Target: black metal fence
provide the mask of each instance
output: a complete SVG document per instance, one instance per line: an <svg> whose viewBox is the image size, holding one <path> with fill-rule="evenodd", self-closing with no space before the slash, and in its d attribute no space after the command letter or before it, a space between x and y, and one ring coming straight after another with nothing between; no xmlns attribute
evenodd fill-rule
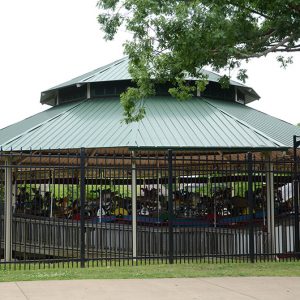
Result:
<svg viewBox="0 0 300 300"><path fill-rule="evenodd" d="M299 258L299 232L298 185L297 161L292 157L285 155L263 155L259 153L233 154L169 151L163 152L137 151L133 152L116 150L107 152L81 149L77 152L46 153L41 151L33 152L0 152L0 246L1 265L36 264L43 266L53 264L82 265L117 264L202 261L245 261L295 259Z"/></svg>

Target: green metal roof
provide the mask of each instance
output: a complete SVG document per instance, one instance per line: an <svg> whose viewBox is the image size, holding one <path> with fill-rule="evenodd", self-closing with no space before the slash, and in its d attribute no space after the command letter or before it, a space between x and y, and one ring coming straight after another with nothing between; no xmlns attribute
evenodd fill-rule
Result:
<svg viewBox="0 0 300 300"><path fill-rule="evenodd" d="M251 126L264 133L269 136L270 136L291 148L293 145L293 135L300 136L300 127L296 126L285 121L279 119L257 110L247 106L237 103L215 100L207 100L208 103L236 118L245 122Z"/></svg>
<svg viewBox="0 0 300 300"><path fill-rule="evenodd" d="M250 108L234 103L240 110L240 117L226 110L226 106L235 110L224 102L221 108L222 102L200 98L194 98L187 101L181 102L171 97L154 97L145 100L146 116L141 122L129 124L121 123L123 110L118 98L89 99L74 105L66 106L61 111L53 112L53 108L40 114L41 122L32 122L32 126L23 127L24 122L29 122L29 120L17 123L14 125L14 131L6 140L1 142L2 149L25 150L86 148L105 148L118 147L141 148L197 148L205 150L228 149L250 149L254 150L273 149L285 149L289 147L280 137L275 134L276 128L282 126L282 121L274 118L271 126L274 130L267 133L261 127L257 128L253 122L248 122L243 117L243 110ZM289 135L298 134L298 128L292 125ZM47 119L46 114L52 113L52 117ZM266 118L266 123L270 122L270 118Z"/></svg>
<svg viewBox="0 0 300 300"><path fill-rule="evenodd" d="M132 78L128 71L128 63L129 61L127 57L118 60L89 72L58 85L49 89L48 91L57 89L77 84L95 82L120 81L118 80L131 80Z"/></svg>
<svg viewBox="0 0 300 300"><path fill-rule="evenodd" d="M59 106L53 107L44 111L29 117L19 122L13 124L4 128L0 129L0 145L5 142L17 136L21 133L23 133L34 128L38 125L50 119L59 115L64 112L70 108L75 106L77 104L73 102L73 103L64 104Z"/></svg>
<svg viewBox="0 0 300 300"><path fill-rule="evenodd" d="M127 56L121 59L109 64L82 75L42 92L41 97L41 102L48 98L48 95L53 95L53 92L61 88L70 86L78 84L83 84L95 82L107 82L112 81L133 80L128 70L128 66L129 60ZM245 99L246 103L249 103L260 98L258 94L251 88L243 84L233 80L230 80L230 84L240 89L245 95ZM219 74L203 69L202 68L202 73L208 76L208 80L214 82L218 82L221 77ZM198 78L194 78L187 76L186 80L195 80Z"/></svg>

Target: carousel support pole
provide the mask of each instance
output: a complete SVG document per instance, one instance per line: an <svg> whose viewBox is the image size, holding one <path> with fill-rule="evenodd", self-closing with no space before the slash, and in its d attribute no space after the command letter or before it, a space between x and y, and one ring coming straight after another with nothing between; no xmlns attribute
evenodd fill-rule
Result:
<svg viewBox="0 0 300 300"><path fill-rule="evenodd" d="M254 231L254 210L255 204L254 206L253 187L253 160L252 153L249 152L247 156L248 164L248 193L249 213L250 217L249 230L249 248L250 262L254 264L255 259L254 240L255 242Z"/></svg>
<svg viewBox="0 0 300 300"><path fill-rule="evenodd" d="M102 223L102 170L100 170L100 184L99 199L99 222Z"/></svg>
<svg viewBox="0 0 300 300"><path fill-rule="evenodd" d="M4 258L5 262L10 262L12 259L12 172L11 161L12 160L8 159L5 162L5 209L4 211L5 215L4 219L5 225L5 247Z"/></svg>
<svg viewBox="0 0 300 300"><path fill-rule="evenodd" d="M80 152L80 267L83 268L85 267L85 155L85 149L81 147Z"/></svg>
<svg viewBox="0 0 300 300"><path fill-rule="evenodd" d="M16 204L18 188L17 187L17 168L14 168L14 176L12 186L12 204L13 212L17 211L16 210Z"/></svg>
<svg viewBox="0 0 300 300"><path fill-rule="evenodd" d="M298 169L299 159L297 155L297 149L300 145L300 143L299 136L293 136L293 142L294 162L294 184L293 188L294 192L294 212L295 210L294 219L294 227L295 225L294 232L294 243L295 241L294 251L298 256L300 252L300 248L299 219L299 177L298 173L299 171Z"/></svg>
<svg viewBox="0 0 300 300"><path fill-rule="evenodd" d="M50 208L50 218L54 217L53 216L53 203L54 199L55 187L55 169L53 169L51 175L52 175L51 178L52 176L51 180L52 178L51 182L52 180L51 184L52 186L51 193Z"/></svg>
<svg viewBox="0 0 300 300"><path fill-rule="evenodd" d="M271 160L270 154L266 154L268 155L265 155L266 161L265 167L266 175L266 190L267 212L267 222L268 244L268 253L274 254L275 252L275 209L274 202L275 204L274 193L274 173L273 175L274 169L273 164Z"/></svg>
<svg viewBox="0 0 300 300"><path fill-rule="evenodd" d="M157 220L159 225L160 215L160 177L161 177L159 169L159 161L157 157Z"/></svg>
<svg viewBox="0 0 300 300"><path fill-rule="evenodd" d="M168 219L169 239L169 263L172 264L174 263L174 241L173 222L174 217L173 206L173 154L172 150L168 150Z"/></svg>
<svg viewBox="0 0 300 300"><path fill-rule="evenodd" d="M132 199L132 243L133 255L133 259L135 260L137 256L137 183L136 166L135 153L136 152L132 151Z"/></svg>

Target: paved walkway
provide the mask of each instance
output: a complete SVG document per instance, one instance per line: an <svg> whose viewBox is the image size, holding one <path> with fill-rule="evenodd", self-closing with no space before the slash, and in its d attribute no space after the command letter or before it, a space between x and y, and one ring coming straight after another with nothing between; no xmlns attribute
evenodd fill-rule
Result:
<svg viewBox="0 0 300 300"><path fill-rule="evenodd" d="M296 278L260 277L248 277L230 278L206 278L184 279L151 279L129 280L84 280L62 281L46 281L22 282L0 283L0 300L28 299L74 300L80 299L115 300L126 299L135 300L184 300L195 299L216 300L220 299L225 300L235 300L258 299L267 300L300 299L300 277Z"/></svg>

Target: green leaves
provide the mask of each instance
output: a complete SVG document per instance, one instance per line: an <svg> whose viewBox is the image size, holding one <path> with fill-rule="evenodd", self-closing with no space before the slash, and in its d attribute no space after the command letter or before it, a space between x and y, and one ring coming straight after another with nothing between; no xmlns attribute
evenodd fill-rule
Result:
<svg viewBox="0 0 300 300"><path fill-rule="evenodd" d="M130 88L132 87L128 88L126 92L122 93L120 97L122 106L123 106L124 110L124 120L128 125L128 123L140 121L145 115L145 109L142 103L143 97L143 91L137 88Z"/></svg>
<svg viewBox="0 0 300 300"><path fill-rule="evenodd" d="M137 87L129 87L125 92L120 95L121 103L124 109L124 119L125 123L128 123L140 121L145 115L145 108L143 104L143 99L144 99L155 94L154 89L154 85L150 78L149 72L151 68L147 63L147 59L140 57L133 57L131 62L129 65L129 70L133 78L137 85Z"/></svg>
<svg viewBox="0 0 300 300"><path fill-rule="evenodd" d="M238 80L243 81L241 82L245 83L247 78L248 78L247 71L246 69L239 69L238 74L237 76Z"/></svg>
<svg viewBox="0 0 300 300"><path fill-rule="evenodd" d="M102 28L105 33L105 34L104 38L107 40L113 40L114 37L117 32L118 29L121 24L121 17L117 14L112 16L108 14L103 14L98 16L98 21L102 26Z"/></svg>
<svg viewBox="0 0 300 300"><path fill-rule="evenodd" d="M189 85L184 79L180 78L176 78L176 80L177 86L174 87L169 89L169 92L171 95L179 100L187 100L193 96L193 92L195 92L196 88L196 86L194 85Z"/></svg>
<svg viewBox="0 0 300 300"><path fill-rule="evenodd" d="M279 62L281 67L285 69L288 65L293 63L293 57L289 57L285 58L285 57L281 55L282 56L279 56L276 58L278 62Z"/></svg>
<svg viewBox="0 0 300 300"><path fill-rule="evenodd" d="M121 101L124 107L125 122L140 120L145 113L145 109L142 104L142 99L154 93L154 83L172 82L175 86L168 91L173 96L181 100L190 98L195 92L196 88L200 91L204 89L206 85L198 70L205 66L209 66L217 70L226 70L226 75L221 78L220 83L225 87L229 87L231 70L238 69L237 78L245 83L247 76L246 69L241 69L241 61L247 61L251 58L265 56L273 52L286 53L300 51L300 6L298 0L283 1L279 0L269 1L251 0L119 0L100 0L97 5L100 10L98 20L108 40L113 39L116 33L121 26L133 34L133 39L125 43L125 53L129 56L131 63L130 72L136 84L136 88L131 88L121 96ZM277 59L283 68L292 62L292 58L280 55ZM201 78L193 85L183 81L184 73L193 78Z"/></svg>
<svg viewBox="0 0 300 300"><path fill-rule="evenodd" d="M207 84L209 83L208 79L208 75L200 74L199 74L198 78L199 78L196 82L197 89L199 92L203 92L206 88Z"/></svg>
<svg viewBox="0 0 300 300"><path fill-rule="evenodd" d="M226 75L225 75L219 79L219 82L222 88L229 88L230 84L230 77Z"/></svg>

